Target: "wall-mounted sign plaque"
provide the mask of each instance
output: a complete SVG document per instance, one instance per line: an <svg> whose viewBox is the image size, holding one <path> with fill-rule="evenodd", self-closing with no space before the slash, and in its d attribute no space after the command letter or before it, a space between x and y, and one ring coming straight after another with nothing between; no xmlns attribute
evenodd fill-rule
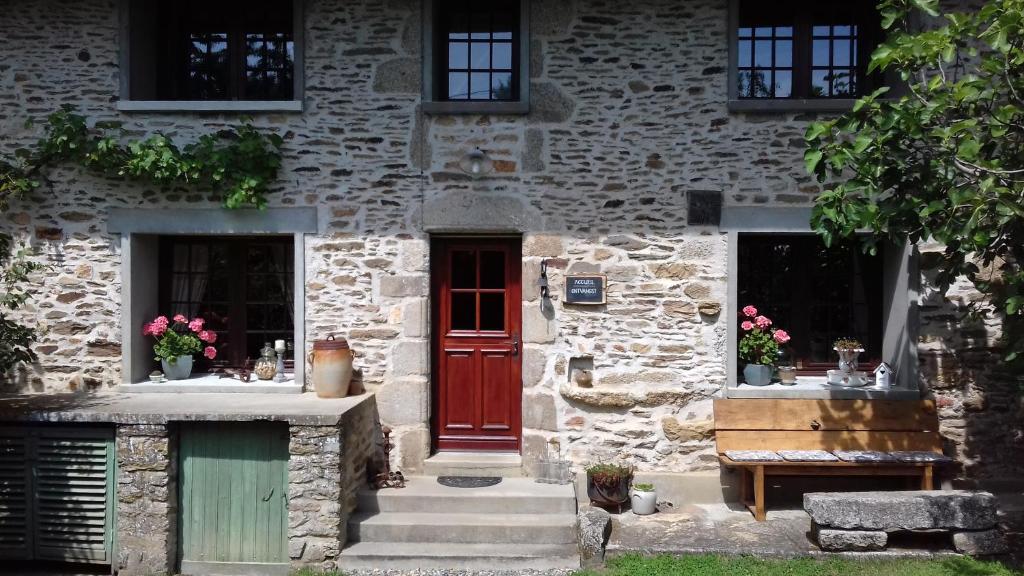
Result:
<svg viewBox="0 0 1024 576"><path fill-rule="evenodd" d="M600 305L606 303L606 275L570 275L566 277L566 285L564 303L571 304Z"/></svg>

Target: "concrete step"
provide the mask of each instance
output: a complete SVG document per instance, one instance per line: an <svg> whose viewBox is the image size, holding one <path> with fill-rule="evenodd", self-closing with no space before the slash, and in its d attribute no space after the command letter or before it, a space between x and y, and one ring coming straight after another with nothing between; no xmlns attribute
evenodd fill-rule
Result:
<svg viewBox="0 0 1024 576"><path fill-rule="evenodd" d="M577 569L580 565L577 545L523 544L481 544L393 543L359 542L350 545L340 552L338 567L343 570L372 569L406 570L425 569L496 570L540 570Z"/></svg>
<svg viewBox="0 0 1024 576"><path fill-rule="evenodd" d="M423 474L427 476L496 476L506 478L523 477L522 460L518 453L500 453L478 452L447 451L438 453L424 460Z"/></svg>
<svg viewBox="0 0 1024 576"><path fill-rule="evenodd" d="M377 542L386 547L399 542L412 543L464 544L469 543L492 544L573 544L576 540L576 516L568 514L504 514L436 512L432 513L383 512L379 513L359 513L350 518L348 525L349 540L363 542Z"/></svg>
<svg viewBox="0 0 1024 576"><path fill-rule="evenodd" d="M456 488L440 485L435 477L414 476L408 478L406 487L401 489L363 490L358 494L358 511L366 513L377 512L397 512L422 513L442 510L446 512L455 513L527 514L576 514L576 500L573 486L538 483L529 478L505 478L498 485L479 488Z"/></svg>

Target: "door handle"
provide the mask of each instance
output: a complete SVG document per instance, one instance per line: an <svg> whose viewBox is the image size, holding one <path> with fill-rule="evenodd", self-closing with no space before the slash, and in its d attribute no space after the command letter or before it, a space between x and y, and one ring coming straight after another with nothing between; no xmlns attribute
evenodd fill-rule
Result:
<svg viewBox="0 0 1024 576"><path fill-rule="evenodd" d="M517 332L512 334L512 356L519 356L519 335Z"/></svg>

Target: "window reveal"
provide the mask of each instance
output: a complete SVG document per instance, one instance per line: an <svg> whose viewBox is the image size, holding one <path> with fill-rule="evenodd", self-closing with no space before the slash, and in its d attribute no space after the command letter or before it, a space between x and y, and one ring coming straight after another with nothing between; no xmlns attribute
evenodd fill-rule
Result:
<svg viewBox="0 0 1024 576"><path fill-rule="evenodd" d="M826 249L820 237L808 235L741 234L739 241L738 305L753 304L792 335L784 362L792 362L804 375L821 375L835 366L837 358L831 344L840 337L855 337L866 346L861 363L869 370L882 359L883 287L882 255L871 256L862 253L859 244L852 242Z"/></svg>
<svg viewBox="0 0 1024 576"><path fill-rule="evenodd" d="M207 328L217 333L218 359L213 362L197 359L199 370L217 367L241 367L249 359L257 359L264 343L282 339L290 344L294 337L293 301L294 293L293 239L289 237L165 237L161 239L160 284L160 311L170 315L181 313L189 317L203 317Z"/></svg>

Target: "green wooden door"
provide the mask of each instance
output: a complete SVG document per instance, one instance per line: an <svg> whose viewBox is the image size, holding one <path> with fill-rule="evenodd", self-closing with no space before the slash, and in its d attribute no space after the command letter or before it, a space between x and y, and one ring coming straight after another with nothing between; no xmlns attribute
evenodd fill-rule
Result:
<svg viewBox="0 0 1024 576"><path fill-rule="evenodd" d="M226 564L262 565L259 571L287 573L287 502L288 428L284 423L196 423L182 425L180 436L180 539L182 572L186 574L226 568Z"/></svg>
<svg viewBox="0 0 1024 576"><path fill-rule="evenodd" d="M112 429L51 425L44 426L0 428L0 558L51 560L81 563L108 563L112 562L115 479L114 434Z"/></svg>

